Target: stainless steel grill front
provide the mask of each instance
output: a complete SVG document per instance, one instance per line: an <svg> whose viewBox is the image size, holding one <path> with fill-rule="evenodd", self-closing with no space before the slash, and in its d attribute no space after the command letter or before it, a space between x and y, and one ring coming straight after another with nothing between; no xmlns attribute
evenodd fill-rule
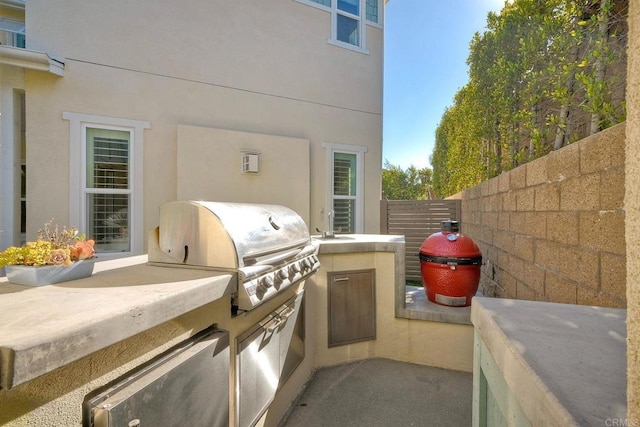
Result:
<svg viewBox="0 0 640 427"><path fill-rule="evenodd" d="M160 209L159 227L151 234L149 242L149 264L209 269L237 274L238 281L237 304L239 310L250 310L293 284L305 279L317 271L320 265L317 256L318 247L311 242L307 226L299 215L285 206L261 204L210 202L204 201L177 201L164 204Z"/></svg>

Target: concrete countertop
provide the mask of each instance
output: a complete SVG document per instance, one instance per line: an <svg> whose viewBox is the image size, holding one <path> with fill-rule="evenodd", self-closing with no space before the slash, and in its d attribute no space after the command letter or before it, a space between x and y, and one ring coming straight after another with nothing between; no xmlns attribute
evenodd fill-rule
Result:
<svg viewBox="0 0 640 427"><path fill-rule="evenodd" d="M532 425L565 426L612 425L613 421L626 419L626 310L552 303L475 297L472 304L471 319L479 336L485 344L501 372L508 386Z"/></svg>
<svg viewBox="0 0 640 427"><path fill-rule="evenodd" d="M334 254L345 253L368 252L397 252L402 251L402 256L404 256L404 247L405 243L404 236L398 235L359 234L358 234L339 234L332 238L323 238L319 236L312 236L312 241L316 242L320 244L319 254Z"/></svg>
<svg viewBox="0 0 640 427"><path fill-rule="evenodd" d="M231 293L237 289L236 276L209 271L179 268L170 268L146 265L147 255L96 262L93 275L88 278L40 287L34 287L10 284L5 277L0 277L0 388L9 389L134 335L170 320Z"/></svg>

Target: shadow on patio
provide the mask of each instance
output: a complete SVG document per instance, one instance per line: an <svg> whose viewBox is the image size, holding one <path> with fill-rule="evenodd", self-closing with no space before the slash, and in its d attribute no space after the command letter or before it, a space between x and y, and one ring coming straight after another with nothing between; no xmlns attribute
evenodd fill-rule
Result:
<svg viewBox="0 0 640 427"><path fill-rule="evenodd" d="M361 361L320 369L314 375L288 415L280 425L281 427L352 426L470 426L472 421L472 374L385 359L369 359Z"/></svg>

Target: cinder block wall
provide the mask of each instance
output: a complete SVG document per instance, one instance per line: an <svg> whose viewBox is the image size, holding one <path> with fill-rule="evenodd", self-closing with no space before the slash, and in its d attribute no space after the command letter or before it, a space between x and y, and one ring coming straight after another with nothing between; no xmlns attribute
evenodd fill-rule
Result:
<svg viewBox="0 0 640 427"><path fill-rule="evenodd" d="M485 296L626 308L625 217L623 206L625 187L625 122L486 181L462 193L462 232L477 243L484 257L480 287Z"/></svg>
<svg viewBox="0 0 640 427"><path fill-rule="evenodd" d="M630 0L629 5L629 35L628 39L627 102L626 174L626 193L625 200L626 222L627 257L630 261L627 266L627 353L628 373L627 392L628 424L635 423L640 425L640 263L636 260L640 259L640 0Z"/></svg>

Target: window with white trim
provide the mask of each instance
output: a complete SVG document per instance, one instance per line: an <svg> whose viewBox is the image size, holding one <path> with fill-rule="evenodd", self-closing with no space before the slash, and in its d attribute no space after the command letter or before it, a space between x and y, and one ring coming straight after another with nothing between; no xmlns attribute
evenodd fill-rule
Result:
<svg viewBox="0 0 640 427"><path fill-rule="evenodd" d="M368 151L366 147L350 145L325 143L324 146L327 150L329 169L329 195L327 205L333 213L334 230L343 233L362 233L364 228L364 153Z"/></svg>
<svg viewBox="0 0 640 427"><path fill-rule="evenodd" d="M379 14L380 0L297 0L300 2L312 5L331 12L332 16L331 18L332 24L330 42L340 46L352 48L366 52L366 23L375 25L379 24Z"/></svg>
<svg viewBox="0 0 640 427"><path fill-rule="evenodd" d="M144 129L151 127L147 122L71 113L64 113L63 118L71 121L71 181L70 214L71 223L76 226L90 238L96 241L96 252L101 254L128 255L142 252L144 240L142 218L142 148Z"/></svg>

